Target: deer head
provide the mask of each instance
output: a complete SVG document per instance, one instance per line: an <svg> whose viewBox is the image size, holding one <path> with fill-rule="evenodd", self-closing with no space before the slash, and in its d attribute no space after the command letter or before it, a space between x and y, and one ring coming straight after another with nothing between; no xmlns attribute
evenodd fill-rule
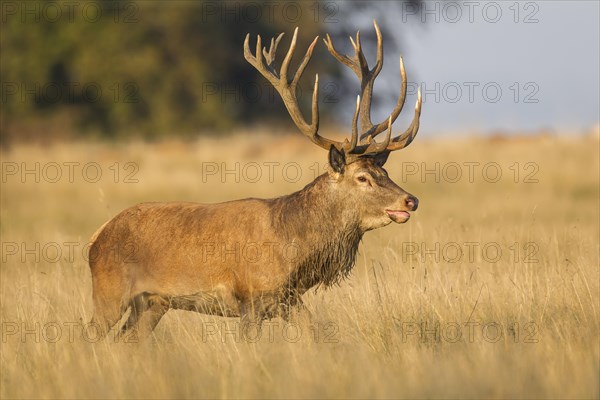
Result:
<svg viewBox="0 0 600 400"><path fill-rule="evenodd" d="M374 25L377 37L377 58L374 67L370 69L361 47L360 32L356 33L356 39L350 38L355 54L351 57L336 52L329 34L324 41L329 51L337 60L351 69L359 79L361 88L361 95L357 96L356 107L352 122L351 138L340 142L329 139L319 135L319 113L318 102L319 82L316 74L312 99L312 117L310 123L306 122L299 107L296 94L297 85L311 57L319 36L313 40L293 77L288 79L289 65L296 47L298 28L296 28L288 51L278 72L274 66L277 48L284 34L272 39L268 50L262 46L260 34L257 38L255 55L250 50L248 33L244 43L244 56L273 86L279 93L292 119L301 132L317 145L329 151L330 183L343 201L351 204L360 217L361 225L364 230L374 229L393 222L401 223L406 222L411 215L407 212L416 210L418 206L418 199L405 191L392 181L383 167L390 153L408 146L417 134L421 109L421 94L419 89L413 120L407 130L399 136L392 138L392 125L399 115L405 103L407 84L403 60L400 57L400 72L402 80L399 98L388 119L374 125L371 120L371 107L374 82L383 65L383 47L381 31L374 20ZM379 142L375 141L376 137L386 131L384 139ZM360 117L360 134L358 125Z"/></svg>

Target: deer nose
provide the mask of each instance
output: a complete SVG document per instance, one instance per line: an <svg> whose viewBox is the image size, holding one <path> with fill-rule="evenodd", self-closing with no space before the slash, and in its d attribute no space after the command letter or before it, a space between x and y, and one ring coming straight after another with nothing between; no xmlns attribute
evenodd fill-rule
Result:
<svg viewBox="0 0 600 400"><path fill-rule="evenodd" d="M419 202L417 198L411 195L412 196L408 196L405 200L405 203L407 207L410 211L414 211L417 210Z"/></svg>

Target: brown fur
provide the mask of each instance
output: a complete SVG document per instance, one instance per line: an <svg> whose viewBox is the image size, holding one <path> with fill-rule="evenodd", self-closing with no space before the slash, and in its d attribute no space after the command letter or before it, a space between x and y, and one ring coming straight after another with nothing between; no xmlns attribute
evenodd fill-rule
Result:
<svg viewBox="0 0 600 400"><path fill-rule="evenodd" d="M93 282L94 313L93 322L97 323L104 335L131 307L131 315L122 330L138 329L140 334L148 335L169 308L182 309L224 316L237 316L257 321L279 315L287 319L290 306L302 306L301 295L311 288L321 285L329 286L338 282L349 274L354 264L360 240L365 232L393 222L384 210L412 210L417 206L407 207L407 199L412 197L390 180L375 159L367 157L324 174L298 192L274 199L247 199L215 204L183 203L145 203L126 209L104 225L97 234L90 250L90 265ZM359 176L368 178L366 183L358 180Z"/></svg>

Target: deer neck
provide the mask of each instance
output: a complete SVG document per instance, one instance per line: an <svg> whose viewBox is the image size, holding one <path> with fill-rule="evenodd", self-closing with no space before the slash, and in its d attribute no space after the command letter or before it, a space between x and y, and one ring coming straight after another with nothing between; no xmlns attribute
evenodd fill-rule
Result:
<svg viewBox="0 0 600 400"><path fill-rule="evenodd" d="M364 232L359 228L360 222L358 215L335 189L326 173L298 192L276 199L274 207L274 223L286 241L292 242L299 252L293 261L292 272L294 285L300 289L308 290L309 288L319 284L330 286L348 275L354 265L359 244Z"/></svg>
<svg viewBox="0 0 600 400"><path fill-rule="evenodd" d="M331 234L359 229L360 223L359 215L347 201L344 196L334 189L334 185L327 174L323 174L299 191L275 200L275 216L277 225L284 225L288 232L300 237L315 233L321 238L324 232Z"/></svg>

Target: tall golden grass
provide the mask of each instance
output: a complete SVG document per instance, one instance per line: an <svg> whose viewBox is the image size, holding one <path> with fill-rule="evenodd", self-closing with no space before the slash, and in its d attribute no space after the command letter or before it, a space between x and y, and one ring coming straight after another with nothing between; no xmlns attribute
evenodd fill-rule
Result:
<svg viewBox="0 0 600 400"><path fill-rule="evenodd" d="M215 202L246 197L273 197L297 190L314 178L319 163L322 169L327 154L297 135L240 134L228 139L203 139L193 142L134 143L122 144L86 143L16 146L2 155L1 231L2 239L1 294L1 398L210 398L397 397L590 398L600 397L599 292L599 169L597 137L564 136L440 139L419 138L408 148L391 156L386 167L393 179L420 199L420 208L406 225L392 225L365 235L353 275L339 287L308 293L304 298L315 319L291 326L274 319L256 340L242 340L234 320L171 310L158 325L153 340L143 344L115 342L113 334L100 343L81 331L91 316L91 279L85 256L85 244L101 224L124 208L142 201L185 200ZM221 169L239 170L239 183L233 172L221 177ZM37 162L40 171L22 175L23 168L35 171ZM103 174L95 183L98 166Z"/></svg>

